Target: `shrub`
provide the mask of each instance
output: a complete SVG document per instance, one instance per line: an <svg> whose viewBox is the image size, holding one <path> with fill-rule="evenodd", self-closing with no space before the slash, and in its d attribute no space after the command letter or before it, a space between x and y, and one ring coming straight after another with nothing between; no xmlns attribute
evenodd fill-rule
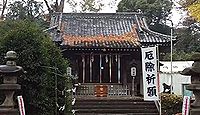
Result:
<svg viewBox="0 0 200 115"><path fill-rule="evenodd" d="M161 96L162 113L162 115L172 115L178 113L180 113L182 110L182 104L183 100L182 96L180 96L173 94L162 93Z"/></svg>

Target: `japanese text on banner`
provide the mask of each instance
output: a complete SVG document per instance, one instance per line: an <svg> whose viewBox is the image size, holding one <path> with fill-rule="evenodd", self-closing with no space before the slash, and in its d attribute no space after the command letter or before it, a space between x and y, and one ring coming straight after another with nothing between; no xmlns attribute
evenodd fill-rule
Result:
<svg viewBox="0 0 200 115"><path fill-rule="evenodd" d="M157 62L156 47L149 47L147 48L142 48L142 64L143 76L143 80L144 96L144 100L149 100L149 101L153 100L157 100L159 99L158 96L158 89L157 72Z"/></svg>

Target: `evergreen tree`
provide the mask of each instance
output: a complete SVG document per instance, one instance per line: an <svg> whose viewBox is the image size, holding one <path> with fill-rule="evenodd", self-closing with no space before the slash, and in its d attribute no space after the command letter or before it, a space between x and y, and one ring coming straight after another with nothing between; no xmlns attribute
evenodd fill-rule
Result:
<svg viewBox="0 0 200 115"><path fill-rule="evenodd" d="M7 51L12 50L17 52L18 56L17 65L22 66L27 73L23 75L18 78L18 82L22 87L21 93L24 99L26 111L28 115L54 115L55 108L56 106L55 101L55 79L56 81L55 75L59 71L61 75L65 73L68 64L66 60L62 57L61 52L58 47L54 45L50 38L46 33L42 32L42 29L35 23L28 21L5 21L0 23L0 63L5 64L4 57ZM66 77L61 76L57 76L57 82L60 90L64 89L66 82ZM50 69L54 67L56 69Z"/></svg>
<svg viewBox="0 0 200 115"><path fill-rule="evenodd" d="M168 34L170 33L170 29L166 24L166 19L171 13L172 6L172 2L168 0L123 0L119 2L118 7L118 12L136 12L140 11L148 18L146 18L149 25L150 25L150 29L161 33Z"/></svg>

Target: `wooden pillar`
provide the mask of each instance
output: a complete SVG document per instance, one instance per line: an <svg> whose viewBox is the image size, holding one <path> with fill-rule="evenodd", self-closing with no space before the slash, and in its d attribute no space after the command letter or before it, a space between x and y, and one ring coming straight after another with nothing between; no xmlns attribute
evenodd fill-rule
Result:
<svg viewBox="0 0 200 115"><path fill-rule="evenodd" d="M99 64L100 68L100 74L99 72L100 78L100 83L102 83L102 57L101 53L99 57L100 59L100 64L99 62L100 66Z"/></svg>
<svg viewBox="0 0 200 115"><path fill-rule="evenodd" d="M83 69L82 68L83 74L83 83L85 83L85 63L86 65L85 60L85 55L83 53L82 57Z"/></svg>
<svg viewBox="0 0 200 115"><path fill-rule="evenodd" d="M120 70L121 68L120 63L121 59L120 61L120 55L117 55L117 63L118 67L117 65L118 69L118 83L120 83L121 76L121 72Z"/></svg>
<svg viewBox="0 0 200 115"><path fill-rule="evenodd" d="M93 55L90 55L89 65L90 67L90 82L92 82L92 65L93 59Z"/></svg>
<svg viewBox="0 0 200 115"><path fill-rule="evenodd" d="M135 96L135 86L134 88L135 84L135 76L132 76L132 96Z"/></svg>
<svg viewBox="0 0 200 115"><path fill-rule="evenodd" d="M112 57L113 56L109 55L109 72L110 80L110 84L112 81Z"/></svg>

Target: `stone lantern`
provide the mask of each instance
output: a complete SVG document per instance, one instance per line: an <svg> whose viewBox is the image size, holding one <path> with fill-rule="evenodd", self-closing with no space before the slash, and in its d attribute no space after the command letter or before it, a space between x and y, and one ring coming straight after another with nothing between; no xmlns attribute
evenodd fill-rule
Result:
<svg viewBox="0 0 200 115"><path fill-rule="evenodd" d="M17 84L17 77L23 73L23 71L22 67L18 66L16 66L16 61L15 63L16 57L16 52L12 51L8 51L5 58L7 59L6 65L0 65L0 75L2 76L3 80L3 84L0 84L0 91L4 93L5 97L5 98L4 102L0 105L0 115L19 115L19 113L18 109L14 108L15 102L14 104L13 96L16 90L20 90L21 88L21 86Z"/></svg>
<svg viewBox="0 0 200 115"><path fill-rule="evenodd" d="M192 57L192 60L194 60L194 62L192 66L193 67L186 68L182 71L182 75L190 75L191 77L191 84L187 86L186 85L186 89L193 91L193 93L195 96L195 101L191 104L190 115L200 115L200 53L196 53L198 54L194 54Z"/></svg>

